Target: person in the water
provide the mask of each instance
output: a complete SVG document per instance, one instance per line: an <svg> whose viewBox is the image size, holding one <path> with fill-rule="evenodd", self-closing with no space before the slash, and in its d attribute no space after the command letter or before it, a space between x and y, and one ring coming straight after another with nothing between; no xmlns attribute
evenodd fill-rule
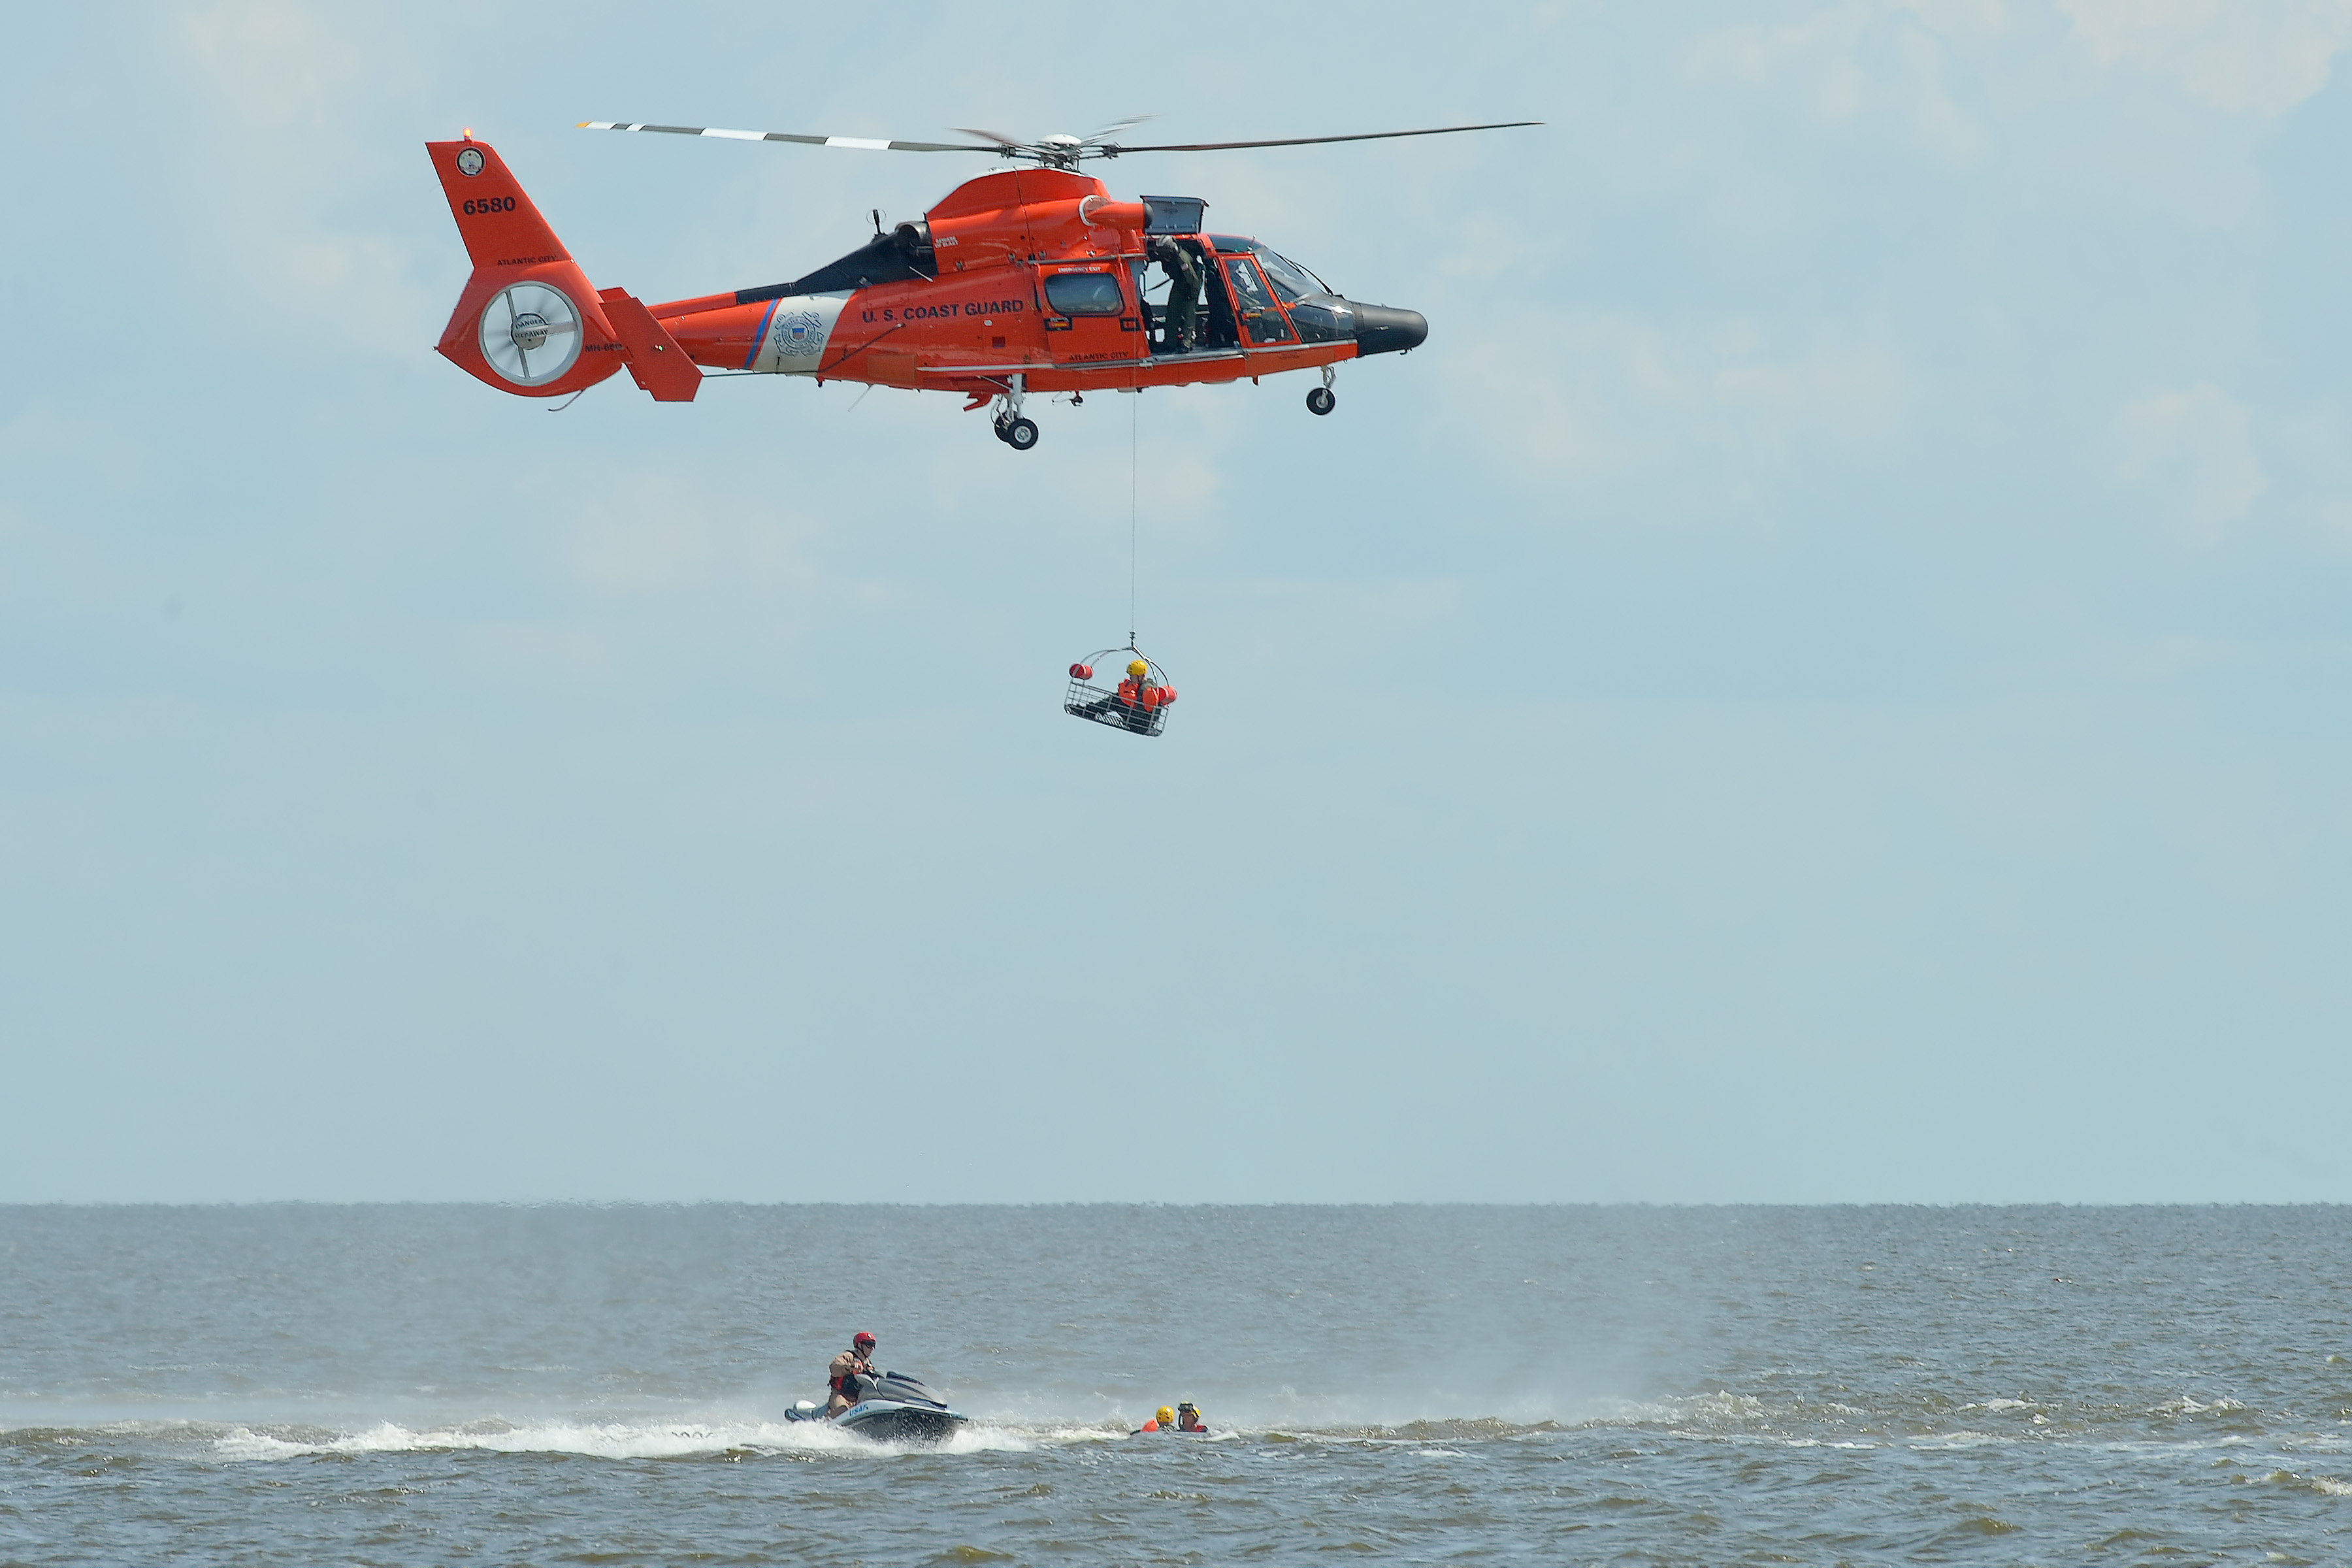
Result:
<svg viewBox="0 0 2352 1568"><path fill-rule="evenodd" d="M1177 1432L1206 1435L1209 1430L1202 1422L1197 1406L1189 1400L1174 1407L1161 1406L1135 1435Z"/></svg>
<svg viewBox="0 0 2352 1568"><path fill-rule="evenodd" d="M875 1376L871 1358L877 1342L872 1332L861 1331L854 1336L852 1348L835 1356L829 1366L829 1396L825 1411L826 1419L836 1417L858 1403L862 1394L855 1381L860 1377Z"/></svg>

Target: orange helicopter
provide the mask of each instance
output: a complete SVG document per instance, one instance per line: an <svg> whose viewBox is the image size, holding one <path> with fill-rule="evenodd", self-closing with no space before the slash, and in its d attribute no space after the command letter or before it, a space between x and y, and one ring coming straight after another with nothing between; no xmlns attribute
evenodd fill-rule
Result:
<svg viewBox="0 0 2352 1568"><path fill-rule="evenodd" d="M1346 359L1408 351L1425 341L1427 321L1416 311L1355 303L1256 239L1208 232L1202 198L1158 196L1119 202L1079 164L1134 153L1219 151L1389 139L1512 128L1527 122L1240 142L1127 146L1108 139L1132 121L1087 137L1057 136L1029 143L975 130L982 142L934 143L615 122L583 122L589 129L919 153L978 153L1034 164L967 180L918 221L899 223L844 258L791 282L647 305L620 289L595 289L492 147L471 137L425 143L475 268L436 347L449 360L496 389L541 399L577 394L624 369L657 401L691 401L706 371L784 374L964 395L968 411L993 405L995 435L1017 451L1035 447L1039 429L1022 411L1027 396L1227 382L1297 370L1320 370L1307 404L1317 416L1332 411L1334 366Z"/></svg>

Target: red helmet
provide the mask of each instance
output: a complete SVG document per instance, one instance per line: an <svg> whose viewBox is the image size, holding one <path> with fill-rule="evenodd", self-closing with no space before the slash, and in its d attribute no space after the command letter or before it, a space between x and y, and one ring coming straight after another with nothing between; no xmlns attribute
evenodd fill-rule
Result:
<svg viewBox="0 0 2352 1568"><path fill-rule="evenodd" d="M853 1346L858 1348L871 1347L877 1342L875 1335L868 1331L860 1331L854 1336Z"/></svg>

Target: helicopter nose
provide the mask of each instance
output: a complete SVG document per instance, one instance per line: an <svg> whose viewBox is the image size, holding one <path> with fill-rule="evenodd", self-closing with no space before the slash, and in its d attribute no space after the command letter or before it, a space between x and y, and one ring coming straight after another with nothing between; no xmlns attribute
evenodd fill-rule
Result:
<svg viewBox="0 0 2352 1568"><path fill-rule="evenodd" d="M1358 304L1353 306L1356 338L1360 357L1379 353L1407 352L1423 342L1428 335L1428 323L1418 311Z"/></svg>

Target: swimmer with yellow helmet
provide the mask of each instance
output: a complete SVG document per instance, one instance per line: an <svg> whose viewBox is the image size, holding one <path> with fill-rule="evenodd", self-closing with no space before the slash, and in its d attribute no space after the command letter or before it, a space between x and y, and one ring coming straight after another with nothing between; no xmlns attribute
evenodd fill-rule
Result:
<svg viewBox="0 0 2352 1568"><path fill-rule="evenodd" d="M1133 1435L1139 1435L1175 1432L1205 1435L1210 1431L1202 1422L1198 1408L1192 1401L1186 1401L1174 1407L1163 1405Z"/></svg>

